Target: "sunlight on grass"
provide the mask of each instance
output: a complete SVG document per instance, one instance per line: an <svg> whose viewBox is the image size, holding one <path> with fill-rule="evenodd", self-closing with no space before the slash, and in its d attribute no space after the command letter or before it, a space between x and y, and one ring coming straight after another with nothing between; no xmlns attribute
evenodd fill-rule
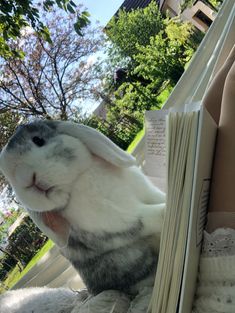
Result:
<svg viewBox="0 0 235 313"><path fill-rule="evenodd" d="M157 101L161 108L162 108L162 107L168 98L173 88L174 87L168 86L165 90L164 89L158 97L157 96Z"/></svg>
<svg viewBox="0 0 235 313"><path fill-rule="evenodd" d="M16 267L11 271L7 277L7 279L3 282L4 284L7 288L11 288L28 272L41 258L47 252L54 246L54 243L50 240L48 240L45 244L40 250L32 259L27 265L22 272L20 272L18 267ZM4 292L6 290L0 286L0 293Z"/></svg>
<svg viewBox="0 0 235 313"><path fill-rule="evenodd" d="M139 131L136 136L132 142L128 147L126 151L130 153L132 153L135 148L140 141L143 137L145 132L143 128L142 130Z"/></svg>
<svg viewBox="0 0 235 313"><path fill-rule="evenodd" d="M54 245L54 243L50 240L48 240L45 244L40 250L32 259L27 265L22 272L20 278L24 276L36 263L40 260L43 255L51 249Z"/></svg>

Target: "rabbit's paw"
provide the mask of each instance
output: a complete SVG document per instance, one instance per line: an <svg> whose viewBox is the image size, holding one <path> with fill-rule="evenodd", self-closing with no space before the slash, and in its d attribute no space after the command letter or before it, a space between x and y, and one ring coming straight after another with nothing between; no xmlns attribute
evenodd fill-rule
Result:
<svg viewBox="0 0 235 313"><path fill-rule="evenodd" d="M130 300L128 296L118 291L112 290L106 290L108 291L104 291L99 294L95 296L90 296L85 302L74 308L72 312L71 313L108 313L112 312L113 313L126 313L130 305Z"/></svg>
<svg viewBox="0 0 235 313"><path fill-rule="evenodd" d="M55 207L55 209L59 209L58 210L66 207L67 206L70 199L70 194L67 192L63 190L55 188L52 188L48 193L47 195L48 199L52 201L54 203Z"/></svg>

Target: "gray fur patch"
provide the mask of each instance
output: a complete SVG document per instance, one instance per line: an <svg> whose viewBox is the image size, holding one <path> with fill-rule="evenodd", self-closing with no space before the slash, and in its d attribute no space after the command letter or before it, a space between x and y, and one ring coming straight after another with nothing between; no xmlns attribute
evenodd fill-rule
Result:
<svg viewBox="0 0 235 313"><path fill-rule="evenodd" d="M144 239L131 245L128 245L121 248L112 250L93 257L81 262L80 260L72 261L73 266L78 270L88 289L93 294L97 294L104 290L114 289L129 293L132 287L140 281L145 279L155 271L157 263L157 256L150 247L146 243Z"/></svg>
<svg viewBox="0 0 235 313"><path fill-rule="evenodd" d="M73 149L71 148L64 148L63 145L57 144L54 148L50 155L47 155L47 158L51 158L52 156L55 160L58 159L62 159L66 161L70 162L76 159L76 156Z"/></svg>
<svg viewBox="0 0 235 313"><path fill-rule="evenodd" d="M143 224L141 220L138 220L133 226L128 229L121 232L113 232L115 233L107 232L95 233L89 232L79 229L71 229L71 235L69 239L69 247L73 249L78 249L81 247L81 243L83 243L83 246L87 248L87 250L93 251L97 252L97 251L101 252L106 251L115 247L122 245L128 244L133 241L140 236L140 234L143 228Z"/></svg>
<svg viewBox="0 0 235 313"><path fill-rule="evenodd" d="M16 149L20 153L22 153L31 149L33 145L32 140L33 136L37 136L44 139L46 143L50 138L51 138L56 135L56 126L57 125L52 122L48 121L37 121L27 124L20 125L17 129L15 133L10 139L7 146L7 150Z"/></svg>
<svg viewBox="0 0 235 313"><path fill-rule="evenodd" d="M119 290L129 292L134 285L140 281L146 278L155 271L157 263L157 256L150 244L148 238L141 238L141 233L143 226L141 221L137 221L132 227L125 231L111 233L103 232L99 234L91 233L82 230L72 230L66 250L63 251L65 255L79 272L87 287L91 293L96 294L104 290L111 289Z"/></svg>

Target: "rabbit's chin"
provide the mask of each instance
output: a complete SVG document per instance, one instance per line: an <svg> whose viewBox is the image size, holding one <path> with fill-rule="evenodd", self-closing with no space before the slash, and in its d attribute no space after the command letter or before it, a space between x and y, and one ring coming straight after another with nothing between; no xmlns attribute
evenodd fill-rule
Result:
<svg viewBox="0 0 235 313"><path fill-rule="evenodd" d="M61 189L56 187L52 187L47 190L41 190L35 187L33 187L29 189L25 188L19 189L15 189L15 194L16 192L17 197L24 206L32 211L39 212L56 211L65 209L67 206L70 200L70 192L67 190Z"/></svg>

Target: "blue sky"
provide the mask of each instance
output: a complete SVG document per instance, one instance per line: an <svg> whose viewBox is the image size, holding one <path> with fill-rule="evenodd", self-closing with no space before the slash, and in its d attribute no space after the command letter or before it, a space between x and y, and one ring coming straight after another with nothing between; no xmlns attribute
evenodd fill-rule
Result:
<svg viewBox="0 0 235 313"><path fill-rule="evenodd" d="M77 0L76 3L84 4L82 5L87 9L91 16L90 17L91 22L94 23L99 20L101 26L105 26L107 23L112 17L116 12L124 1L125 0L100 0L102 1L94 0ZM96 101L91 99L88 99L84 101L84 112L91 113L99 104L100 103ZM99 52L99 56L103 54L102 53L100 54Z"/></svg>
<svg viewBox="0 0 235 313"><path fill-rule="evenodd" d="M106 24L117 10L124 1L125 0L80 0L78 2L83 4L88 10L91 15L91 20L94 21L98 20L102 26L106 25Z"/></svg>

